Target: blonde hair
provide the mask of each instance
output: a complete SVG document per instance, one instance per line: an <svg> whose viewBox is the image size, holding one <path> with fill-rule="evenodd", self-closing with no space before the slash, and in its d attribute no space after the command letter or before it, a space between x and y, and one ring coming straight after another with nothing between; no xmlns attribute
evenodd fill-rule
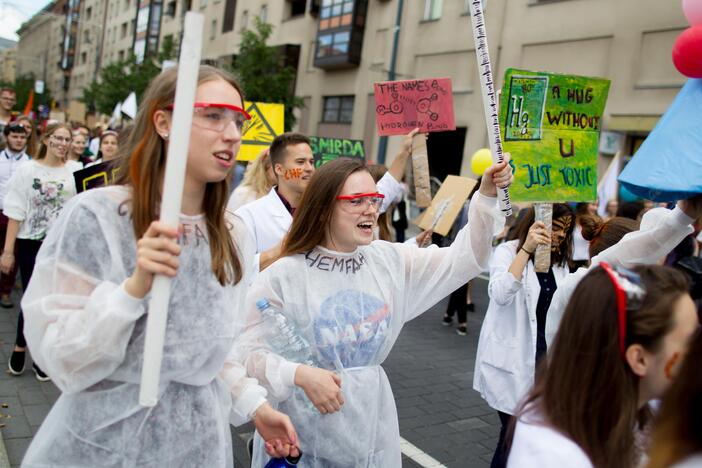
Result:
<svg viewBox="0 0 702 468"><path fill-rule="evenodd" d="M132 193L131 205L133 229L137 239L143 236L151 222L157 219L161 196L161 183L164 176L166 153L166 148L163 140L157 132L152 118L158 110L164 110L174 102L177 77L177 66L162 73L153 79L145 93L133 128L126 143L116 184L130 185ZM228 177L219 182L213 182L206 185L203 207L210 245L212 269L220 284L238 283L243 276L242 266L232 239L231 226L225 219L225 210L229 196L229 188ZM234 77L228 73L210 66L200 66L197 86L216 80L223 80L235 88L243 100L243 94Z"/></svg>
<svg viewBox="0 0 702 468"><path fill-rule="evenodd" d="M255 193L257 199L263 197L271 190L272 186L268 179L267 172L272 165L268 151L264 151L254 160L248 165L241 185L244 186L251 187Z"/></svg>

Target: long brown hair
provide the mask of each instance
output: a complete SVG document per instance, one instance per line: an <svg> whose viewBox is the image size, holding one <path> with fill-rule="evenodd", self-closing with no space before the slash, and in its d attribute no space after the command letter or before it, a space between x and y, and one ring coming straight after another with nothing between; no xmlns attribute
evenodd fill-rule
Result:
<svg viewBox="0 0 702 468"><path fill-rule="evenodd" d="M517 418L535 408L547 424L574 441L590 458L594 466L601 468L632 468L638 462L634 444L634 428L647 426L651 416L648 406L638 408L639 380L622 356L619 349L617 304L614 286L606 272L600 267L595 267L577 286L565 311L556 336L548 355L548 363L537 375L537 381L517 412ZM661 347L662 339L674 326L673 303L687 292L687 281L685 275L670 268L659 266L643 266L635 268L647 292L640 309L627 311L625 347L637 343L653 353Z"/></svg>
<svg viewBox="0 0 702 468"><path fill-rule="evenodd" d="M555 220L567 216L571 217L572 221L564 239L557 252L551 252L551 265L567 266L572 262L573 242L573 232L575 221L572 209L566 204L561 203L557 203L553 205L553 212L552 219ZM526 213L519 222L516 231L515 238L519 239L517 251L523 246L528 235L529 229L535 221L535 212L533 207L529 207Z"/></svg>
<svg viewBox="0 0 702 468"><path fill-rule="evenodd" d="M48 147L47 142L50 137L59 129L66 129L71 137L72 139L72 132L70 126L64 123L58 123L47 126L43 135L42 135L40 147L38 153L32 158L35 160L43 160L46 156ZM70 150L70 141L69 143L69 152Z"/></svg>
<svg viewBox="0 0 702 468"><path fill-rule="evenodd" d="M638 230L640 224L635 220L622 217L615 217L608 219L605 223L599 216L587 215L583 215L579 220L582 230L582 235L584 239L590 242L589 247L589 253L590 259L603 251L619 242L624 235L630 232Z"/></svg>
<svg viewBox="0 0 702 468"><path fill-rule="evenodd" d="M309 252L315 247L323 243L329 227L336 202L335 197L339 195L347 178L353 173L361 171L369 171L364 161L356 158L340 158L324 164L316 170L308 185L301 199L299 208L296 210L290 230L283 242L280 257Z"/></svg>
<svg viewBox="0 0 702 468"><path fill-rule="evenodd" d="M671 466L696 453L702 453L702 373L699 369L699 363L702 358L702 335L698 331L676 378L664 398L654 431L652 446L650 453L650 459L649 468L665 468Z"/></svg>
<svg viewBox="0 0 702 468"><path fill-rule="evenodd" d="M388 210L380 214L377 222L379 229L379 240L390 241L392 237L390 231L388 214L392 210ZM388 170L386 166L379 164L368 165L369 172L376 183L386 174Z"/></svg>
<svg viewBox="0 0 702 468"><path fill-rule="evenodd" d="M171 68L153 79L145 93L132 131L125 146L116 184L131 186L131 212L134 231L136 238L141 238L152 221L157 219L161 196L161 186L164 174L166 154L164 142L156 131L153 121L153 117L156 111L165 109L174 102L177 76L177 68ZM242 267L230 233L231 228L226 221L224 215L229 195L228 177L218 183L207 183L203 205L212 260L212 269L220 284L238 283L242 276ZM235 88L243 99L243 94L234 77L226 72L210 66L199 66L198 86L204 83L220 79L225 81Z"/></svg>

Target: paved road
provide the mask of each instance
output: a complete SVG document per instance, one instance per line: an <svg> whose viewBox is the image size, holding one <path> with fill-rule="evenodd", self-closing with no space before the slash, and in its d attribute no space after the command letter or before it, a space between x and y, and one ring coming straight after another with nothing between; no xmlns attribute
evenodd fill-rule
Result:
<svg viewBox="0 0 702 468"><path fill-rule="evenodd" d="M420 317L407 324L384 366L391 382L397 403L401 436L416 447L447 467L475 468L488 466L499 430L497 416L471 388L475 353L480 324L487 306L486 281L477 279L474 289L474 298L478 312L469 315L469 336L458 336L453 327L443 327L440 322L446 302L441 303ZM0 372L0 420L2 436L11 467L18 466L31 440L59 393L54 385L37 381L29 370L19 377ZM0 365L5 366L13 345L17 314L16 310L0 309ZM237 466L249 466L244 441L252 431L250 425L232 429ZM403 467L431 466L426 458L414 456L423 466L403 456Z"/></svg>

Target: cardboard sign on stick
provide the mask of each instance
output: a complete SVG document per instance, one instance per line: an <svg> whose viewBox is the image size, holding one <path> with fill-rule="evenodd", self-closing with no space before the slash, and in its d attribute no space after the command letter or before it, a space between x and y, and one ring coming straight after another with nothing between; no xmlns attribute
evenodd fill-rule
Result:
<svg viewBox="0 0 702 468"><path fill-rule="evenodd" d="M598 143L602 117L611 81L605 79L508 69L506 73L500 106L500 120L502 124L504 150L511 153L515 180L509 189L514 202L583 202L596 200Z"/></svg>
<svg viewBox="0 0 702 468"><path fill-rule="evenodd" d="M255 160L258 155L269 146L276 137L284 132L284 105L274 103L244 102L245 110L251 115L251 119L244 124L241 146L237 158L240 161L250 161Z"/></svg>
<svg viewBox="0 0 702 468"><path fill-rule="evenodd" d="M429 229L433 227L433 231L443 236L448 235L455 221L477 181L469 178L449 175L444 181L429 207L417 220L416 224L424 230Z"/></svg>
<svg viewBox="0 0 702 468"><path fill-rule="evenodd" d="M312 152L314 156L315 169L327 162L343 157L357 158L365 160L365 152L362 140L355 140L340 138L332 138L312 136L310 139Z"/></svg>
<svg viewBox="0 0 702 468"><path fill-rule="evenodd" d="M418 207L423 208L428 207L431 202L430 173L429 172L428 153L426 143L426 135L419 133L413 137L412 144L412 155L411 153L416 203Z"/></svg>
<svg viewBox="0 0 702 468"><path fill-rule="evenodd" d="M383 136L396 135L405 135L417 127L423 133L456 130L453 106L452 88L450 78L434 78L432 79L383 82L374 84L376 111L376 121L379 135Z"/></svg>

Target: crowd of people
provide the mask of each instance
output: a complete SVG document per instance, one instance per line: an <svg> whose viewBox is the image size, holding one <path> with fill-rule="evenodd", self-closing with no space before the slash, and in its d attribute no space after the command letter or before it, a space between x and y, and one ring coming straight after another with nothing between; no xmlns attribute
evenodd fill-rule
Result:
<svg viewBox="0 0 702 468"><path fill-rule="evenodd" d="M157 222L172 124L177 68L164 71L149 84L133 126L124 131L103 130L95 147L87 126L54 122L39 131L33 121L16 119L4 123L5 148L0 159L0 200L2 211L0 305L10 308L16 270L20 271L23 293L15 347L8 364L11 374L21 374L29 349L36 377L54 382L62 392L27 450L22 466L233 466L229 425L254 421L252 466L263 467L271 457L289 458L302 467L401 467L400 434L392 389L382 366L406 323L450 296L443 324L451 325L457 313L457 333L467 335L467 312L473 309L469 281L489 269L489 305L481 328L473 386L499 415L502 427L491 466L597 467L696 466L702 456L702 431L699 426L702 385L695 363L702 356L699 317L699 282L691 284L686 259L698 257L702 196L677 202L674 207L608 205L608 217L598 217L592 204L554 204L552 226L537 221L533 207L524 207L509 221L498 208L497 191L513 182L509 158L486 169L442 246L429 244L431 230L404 241L407 192L403 179L418 129L405 136L390 167L370 166L360 159L339 158L316 168L309 138L299 133L280 134L251 164L233 192L229 189L247 115L242 92L235 78L220 69L201 65L197 82L179 228ZM138 397L150 292L155 274L173 278L157 406L140 407ZM76 194L73 172L109 160L118 169L113 184ZM548 245L551 260L546 273L535 269L535 251Z"/></svg>

